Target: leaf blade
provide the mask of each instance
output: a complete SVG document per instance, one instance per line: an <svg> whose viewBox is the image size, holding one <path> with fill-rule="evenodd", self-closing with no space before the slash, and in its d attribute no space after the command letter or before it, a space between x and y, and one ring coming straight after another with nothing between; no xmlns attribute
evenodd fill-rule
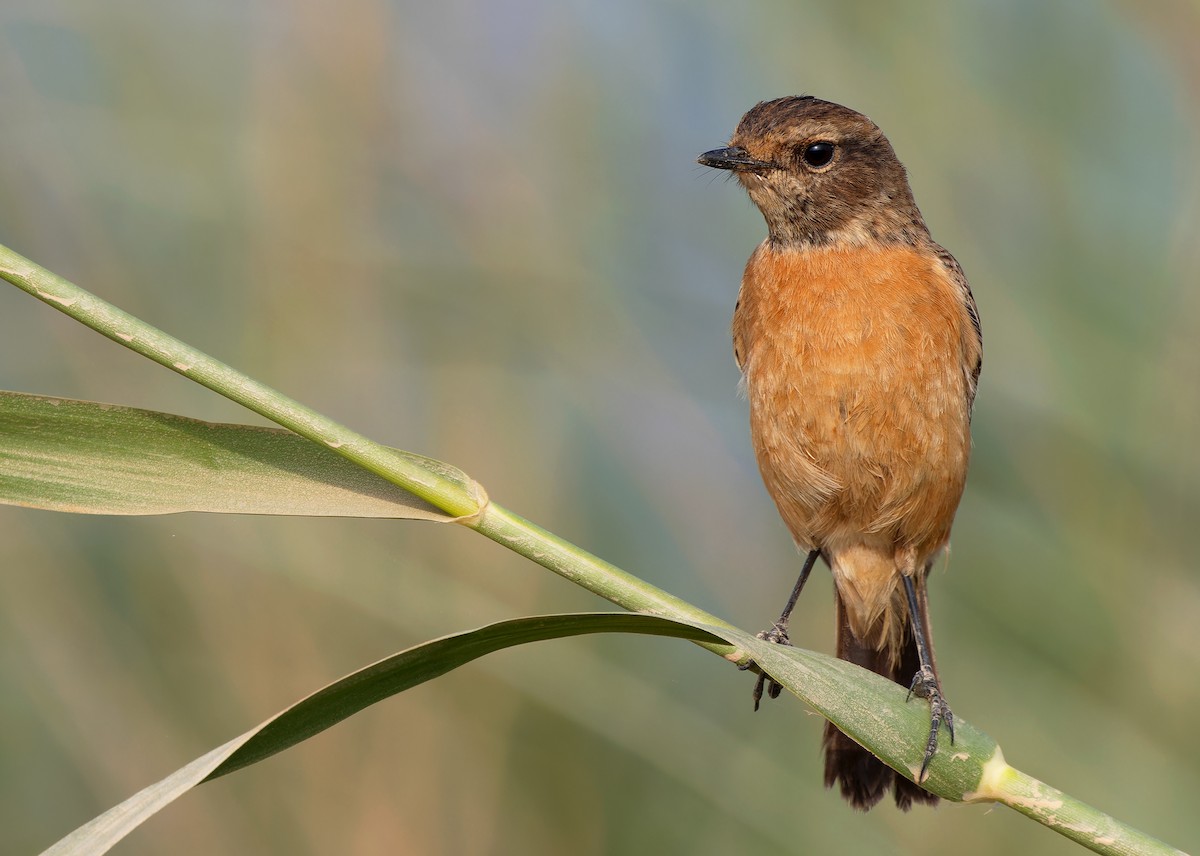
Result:
<svg viewBox="0 0 1200 856"><path fill-rule="evenodd" d="M106 852L145 821L199 784L261 761L331 726L378 701L443 674L488 653L529 642L600 632L628 632L699 639L713 637L705 630L665 618L629 613L593 613L540 616L506 621L427 642L398 653L341 678L139 792L68 834L43 852L42 856L96 856Z"/></svg>
<svg viewBox="0 0 1200 856"><path fill-rule="evenodd" d="M767 643L737 629L701 625L639 613L590 613L541 616L506 621L418 645L342 678L150 786L69 834L44 852L42 856L79 856L105 853L147 819L197 785L270 757L384 698L441 675L490 652L529 642L597 632L628 632L678 637L709 645L718 639L746 650L781 683L856 738L894 767L911 770L908 757L920 758L927 719L924 704L905 704L903 687L847 662L812 652ZM1027 808L1022 781L1037 794L1046 787L1008 767L994 740L961 720L954 749L945 748L934 758L925 787L950 800L997 800L1023 811ZM1075 825L1068 829L1053 817L1030 814L1042 823L1102 854L1154 853L1179 854L1176 850L1073 799L1070 808ZM980 772L990 769L991 784L981 792ZM1103 831L1102 838L1079 829ZM997 778L997 769L1013 773Z"/></svg>
<svg viewBox="0 0 1200 856"><path fill-rule="evenodd" d="M364 667L324 687L133 796L68 835L45 852L45 856L71 856L102 853L191 788L271 757L334 725L369 706L497 650L531 642L599 632L623 632L676 637L707 644L721 640L747 651L789 690L889 761L907 767L907 754L919 759L927 721L924 704L904 704L904 689L881 677L828 655L766 643L740 630L688 622L641 613L585 613L529 617L501 622L423 643ZM961 721L955 753L940 752L933 762L925 786L950 800L959 800L979 786L978 770L997 752L994 740Z"/></svg>
<svg viewBox="0 0 1200 856"><path fill-rule="evenodd" d="M200 512L280 515L403 518L448 522L455 519L407 491L336 454L332 450L283 429L210 422L136 408L21 393L0 391L0 503L75 513L137 515ZM446 477L471 480L446 464L394 449L393 453Z"/></svg>

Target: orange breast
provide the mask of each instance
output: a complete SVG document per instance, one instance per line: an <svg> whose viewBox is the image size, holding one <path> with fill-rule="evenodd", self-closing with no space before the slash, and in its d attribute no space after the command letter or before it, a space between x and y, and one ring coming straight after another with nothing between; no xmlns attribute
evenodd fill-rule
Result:
<svg viewBox="0 0 1200 856"><path fill-rule="evenodd" d="M764 243L748 262L734 319L735 352L744 373L750 407L752 437L764 481L797 542L803 547L834 549L841 543L893 544L922 563L945 546L964 484L970 448L968 378L979 354L969 315L958 290L933 253L907 247L775 251Z"/></svg>

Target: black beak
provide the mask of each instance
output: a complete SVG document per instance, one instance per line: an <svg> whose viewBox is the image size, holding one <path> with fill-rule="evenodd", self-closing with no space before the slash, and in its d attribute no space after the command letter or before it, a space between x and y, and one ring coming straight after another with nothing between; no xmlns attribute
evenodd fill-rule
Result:
<svg viewBox="0 0 1200 856"><path fill-rule="evenodd" d="M753 159L746 150L740 147L735 146L705 152L697 158L697 162L702 165L713 168L735 171L743 171L758 172L775 168L774 164Z"/></svg>

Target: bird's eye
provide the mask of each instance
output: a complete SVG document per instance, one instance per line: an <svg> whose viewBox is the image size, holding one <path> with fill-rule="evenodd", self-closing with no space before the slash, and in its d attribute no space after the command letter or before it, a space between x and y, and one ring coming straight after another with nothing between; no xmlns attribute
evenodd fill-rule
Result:
<svg viewBox="0 0 1200 856"><path fill-rule="evenodd" d="M805 164L813 168L820 168L829 164L834 155L836 145L827 141L820 141L807 144L802 153L802 158Z"/></svg>

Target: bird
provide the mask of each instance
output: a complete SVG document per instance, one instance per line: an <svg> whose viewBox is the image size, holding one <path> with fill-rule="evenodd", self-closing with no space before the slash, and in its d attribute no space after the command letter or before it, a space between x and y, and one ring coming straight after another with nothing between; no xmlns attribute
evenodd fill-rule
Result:
<svg viewBox="0 0 1200 856"><path fill-rule="evenodd" d="M734 354L749 409L751 439L763 481L799 551L806 557L781 617L760 638L787 645L790 615L818 556L829 566L834 580L838 657L886 676L929 703L930 727L916 783L892 770L827 721L823 738L825 787L835 787L856 810L869 810L892 788L898 808L937 803L937 797L921 787L944 725L953 744L954 715L944 697L934 658L926 587L932 565L948 547L952 523L964 490L971 448L970 424L982 362L982 331L974 297L959 262L932 238L910 190L907 172L881 129L863 114L836 103L803 94L759 102L742 117L727 146L700 154L699 164L732 173L765 219L768 234L746 263L732 322ZM780 685L760 672L753 696L757 711L765 680L770 698L778 696Z"/></svg>

